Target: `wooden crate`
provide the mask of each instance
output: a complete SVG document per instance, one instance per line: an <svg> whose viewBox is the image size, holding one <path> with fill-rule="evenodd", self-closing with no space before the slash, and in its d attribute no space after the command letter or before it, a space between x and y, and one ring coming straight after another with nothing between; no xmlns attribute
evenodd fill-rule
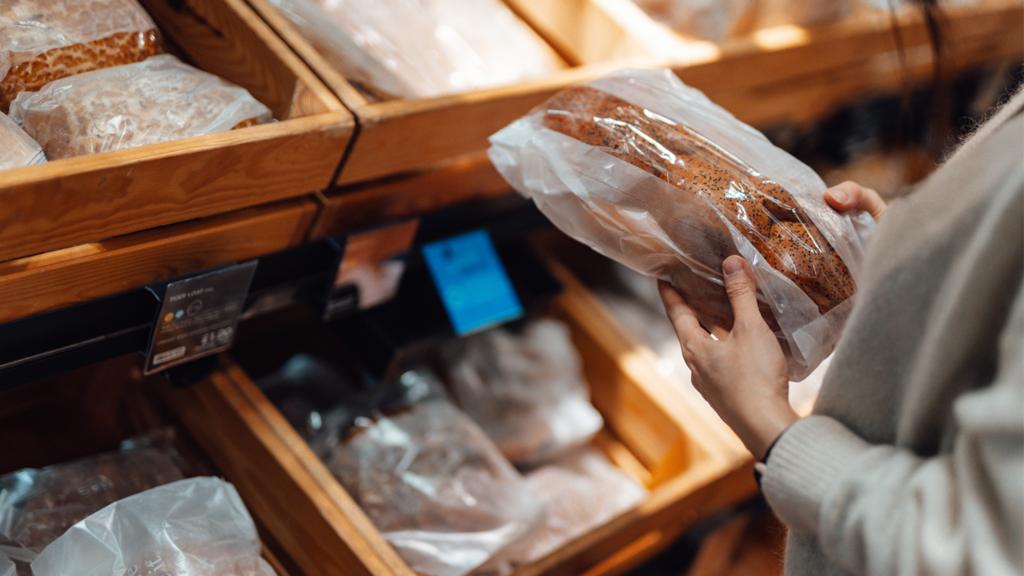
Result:
<svg viewBox="0 0 1024 576"><path fill-rule="evenodd" d="M165 408L154 391L159 379L141 377L138 355L128 355L27 385L0 391L0 438L7 439L0 454L0 475L26 468L38 468L115 451L123 440L142 437L170 429L174 435L171 440L186 476L216 475L220 472L206 454L201 451ZM263 555L278 576L297 573L281 554L272 539L263 538ZM256 525L262 536L267 533L263 526Z"/></svg>
<svg viewBox="0 0 1024 576"><path fill-rule="evenodd" d="M414 100L370 101L350 84L303 36L293 24L266 0L248 0L251 4L356 116L359 127L358 136L337 180L339 186L361 182L412 170L483 150L490 135L517 118L564 86L595 77L613 68L600 65L607 61L608 53L573 50L565 43L552 44L570 67L545 79L445 96ZM620 41L631 42L626 30L618 27L615 18L602 16L596 4L589 21L601 22L607 45L614 46ZM544 37L549 37L543 27L538 27L528 12L525 19ZM513 9L520 9L522 2L508 2ZM629 47L622 47L621 53L630 53Z"/></svg>
<svg viewBox="0 0 1024 576"><path fill-rule="evenodd" d="M0 263L0 323L6 322L133 289L163 280L284 250L298 245L305 241L318 213L318 206L312 199L293 199L193 221L157 228L102 241Z"/></svg>
<svg viewBox="0 0 1024 576"><path fill-rule="evenodd" d="M611 460L650 488L650 496L637 508L565 545L537 563L521 569L518 574L619 574L647 559L698 520L749 496L755 490L747 461L737 458L719 426L692 410L674 387L662 379L644 354L637 354L622 335L609 327L607 311L577 284L570 281L567 290L557 301L552 312L570 324L575 344L583 357L593 403L604 416L607 427L595 442ZM294 561L307 574L392 575L413 574L334 477L240 365L225 357L220 370L194 387L182 390L165 389L165 397L206 451L210 453Z"/></svg>
<svg viewBox="0 0 1024 576"><path fill-rule="evenodd" d="M244 87L273 110L278 122L229 132L68 159L0 173L0 261L32 255L319 191L331 183L355 126L351 115L243 0L141 0L171 45L193 64Z"/></svg>

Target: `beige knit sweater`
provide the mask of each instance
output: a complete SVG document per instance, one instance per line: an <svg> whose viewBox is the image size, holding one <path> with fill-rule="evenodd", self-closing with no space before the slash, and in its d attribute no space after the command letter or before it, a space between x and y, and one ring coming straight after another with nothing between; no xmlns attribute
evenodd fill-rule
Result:
<svg viewBox="0 0 1024 576"><path fill-rule="evenodd" d="M855 309L834 355L814 411L783 434L771 453L763 481L766 499L790 529L785 572L792 575L955 575L994 576L1024 574L1024 245L1024 93L1013 99L914 194L891 205L872 239Z"/></svg>

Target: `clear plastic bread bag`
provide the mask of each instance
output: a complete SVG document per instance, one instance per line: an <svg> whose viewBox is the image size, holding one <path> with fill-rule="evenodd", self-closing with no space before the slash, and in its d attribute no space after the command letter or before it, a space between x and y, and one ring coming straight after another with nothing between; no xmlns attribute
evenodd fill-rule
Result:
<svg viewBox="0 0 1024 576"><path fill-rule="evenodd" d="M50 160L122 149L226 131L273 120L271 111L244 89L184 63L171 55L157 55L145 61L76 75L51 82L36 92L22 92L11 105L11 118L21 125L28 134L40 144Z"/></svg>
<svg viewBox="0 0 1024 576"><path fill-rule="evenodd" d="M67 1L3 0L0 4L0 111L6 111L10 103L20 92L37 90L49 82L83 72L140 61L162 51L162 45L156 25L136 0L73 0Z"/></svg>
<svg viewBox="0 0 1024 576"><path fill-rule="evenodd" d="M523 566L536 562L575 539L611 521L634 508L644 501L648 493L645 488L612 464L603 454L594 448L584 447L565 454L557 460L528 474L527 483L531 491L547 508L543 522L524 537L507 548L477 572L473 576L508 576Z"/></svg>
<svg viewBox="0 0 1024 576"><path fill-rule="evenodd" d="M39 469L24 469L0 477L0 541L6 541L28 550L38 552L62 534L67 528L91 514L117 500L157 486L183 478L176 452L168 448L152 445L144 438L141 442L127 441L120 451L80 459Z"/></svg>
<svg viewBox="0 0 1024 576"><path fill-rule="evenodd" d="M425 370L410 370L399 377L399 393L378 404L382 411L372 417L357 418L326 464L384 536L416 573L434 576L462 576L472 571L529 531L538 520L543 509L527 488L524 480L474 422L443 397L435 377Z"/></svg>
<svg viewBox="0 0 1024 576"><path fill-rule="evenodd" d="M786 351L791 379L802 380L831 352L850 311L864 246L852 219L835 212L824 203L825 184L813 171L666 70L624 70L586 85L564 90L491 138L490 158L501 174L564 232L601 253L644 274L671 282L694 308L704 326L731 328L732 318L720 266L728 255L739 253L750 262L757 280L760 309Z"/></svg>
<svg viewBox="0 0 1024 576"><path fill-rule="evenodd" d="M456 402L488 435L506 457L516 465L534 466L589 441L602 427L603 419L590 403L588 386L583 377L581 359L571 340L568 327L551 317L529 321L518 333L506 328L491 330L451 344L445 350L449 388Z"/></svg>
<svg viewBox="0 0 1024 576"><path fill-rule="evenodd" d="M271 0L347 78L378 97L430 97L516 82L548 74L562 65L556 53L500 0Z"/></svg>
<svg viewBox="0 0 1024 576"><path fill-rule="evenodd" d="M157 487L111 504L73 526L44 550L32 563L33 576L109 576L125 574L141 576L274 576L274 571L261 557L261 544L253 521L234 487L218 478L197 477Z"/></svg>
<svg viewBox="0 0 1024 576"><path fill-rule="evenodd" d="M30 137L14 122L0 111L0 171L42 163L46 161L46 157L39 145Z"/></svg>

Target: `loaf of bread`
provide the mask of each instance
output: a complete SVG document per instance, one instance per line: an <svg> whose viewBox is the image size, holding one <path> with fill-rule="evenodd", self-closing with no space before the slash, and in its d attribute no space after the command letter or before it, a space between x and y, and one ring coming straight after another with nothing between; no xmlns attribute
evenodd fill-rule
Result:
<svg viewBox="0 0 1024 576"><path fill-rule="evenodd" d="M716 240L712 243L723 251L710 254L702 264L716 270L727 255L738 253L726 221L747 238L772 268L780 271L801 288L818 306L823 314L853 295L854 283L846 266L791 195L781 186L762 175L752 173L699 133L617 97L587 86L565 89L547 102L543 121L544 126L602 150L656 176L683 193L700 198L705 202L686 204L703 213L699 218L707 227L702 231ZM683 271L677 285L688 290L693 301L722 290ZM665 222L665 228L671 231L673 222Z"/></svg>
<svg viewBox="0 0 1024 576"><path fill-rule="evenodd" d="M758 283L760 309L788 355L791 379L801 380L830 353L851 306L863 245L851 218L835 213L824 201L825 185L813 171L665 70L624 70L586 85L566 89L492 137L491 159L505 178L568 235L639 272L671 282L681 292L707 329L732 328L732 309L725 292L721 266L726 257L739 253L751 263Z"/></svg>
<svg viewBox="0 0 1024 576"><path fill-rule="evenodd" d="M528 530L538 518L542 508L527 492L524 480L483 433L467 416L441 396L434 396L394 412L382 411L353 421L353 426L325 463L385 537L417 574L452 576L468 574ZM438 385L422 371L411 371L402 376L403 387L419 396L417 389ZM410 397L404 390L389 391L390 398L378 405L396 408Z"/></svg>
<svg viewBox="0 0 1024 576"><path fill-rule="evenodd" d="M172 55L158 55L142 62L79 74L49 83L39 91L21 93L11 106L11 115L41 146L50 160L121 149L219 132L272 120L271 111L244 89L181 62Z"/></svg>
<svg viewBox="0 0 1024 576"><path fill-rule="evenodd" d="M121 452L106 454L48 467L40 470L25 470L0 478L0 518L7 519L3 524L9 527L9 532L0 530L0 535L24 547L39 551L62 534L70 527L91 514L116 501L151 488L181 479L183 475L169 452L155 448L141 448Z"/></svg>
<svg viewBox="0 0 1024 576"><path fill-rule="evenodd" d="M0 171L45 162L46 158L40 146L14 122L0 111Z"/></svg>
<svg viewBox="0 0 1024 576"><path fill-rule="evenodd" d="M510 461L518 466L536 466L589 441L603 426L603 418L590 403L588 386L582 374L582 360L572 341L568 327L553 318L542 317L530 321L518 331L508 328L495 329L447 344L444 350L448 387L459 407L477 423Z"/></svg>
<svg viewBox="0 0 1024 576"><path fill-rule="evenodd" d="M542 77L564 66L557 53L501 0L271 0L327 58L358 86L376 97L431 97Z"/></svg>
<svg viewBox="0 0 1024 576"><path fill-rule="evenodd" d="M6 112L14 98L23 91L36 91L48 83L74 74L141 61L163 50L157 27L136 0L4 0L0 5L0 111Z"/></svg>
<svg viewBox="0 0 1024 576"><path fill-rule="evenodd" d="M96 512L75 525L43 550L32 563L33 576L65 576L73 574L85 576L274 576L274 571L261 557L261 546L255 525L234 487L219 478L197 477L169 483L123 499Z"/></svg>

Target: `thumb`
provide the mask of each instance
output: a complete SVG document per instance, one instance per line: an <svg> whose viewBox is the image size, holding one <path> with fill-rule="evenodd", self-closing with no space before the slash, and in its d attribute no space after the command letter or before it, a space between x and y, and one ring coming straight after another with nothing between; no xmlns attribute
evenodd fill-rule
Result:
<svg viewBox="0 0 1024 576"><path fill-rule="evenodd" d="M734 255L727 258L723 264L723 269L727 294L733 309L734 319L734 326L761 318L756 296L756 282L746 262L742 257Z"/></svg>
<svg viewBox="0 0 1024 576"><path fill-rule="evenodd" d="M878 222L886 208L886 203L876 191L863 187L853 181L846 181L826 191L826 200L836 211L843 213L854 211L866 211Z"/></svg>

